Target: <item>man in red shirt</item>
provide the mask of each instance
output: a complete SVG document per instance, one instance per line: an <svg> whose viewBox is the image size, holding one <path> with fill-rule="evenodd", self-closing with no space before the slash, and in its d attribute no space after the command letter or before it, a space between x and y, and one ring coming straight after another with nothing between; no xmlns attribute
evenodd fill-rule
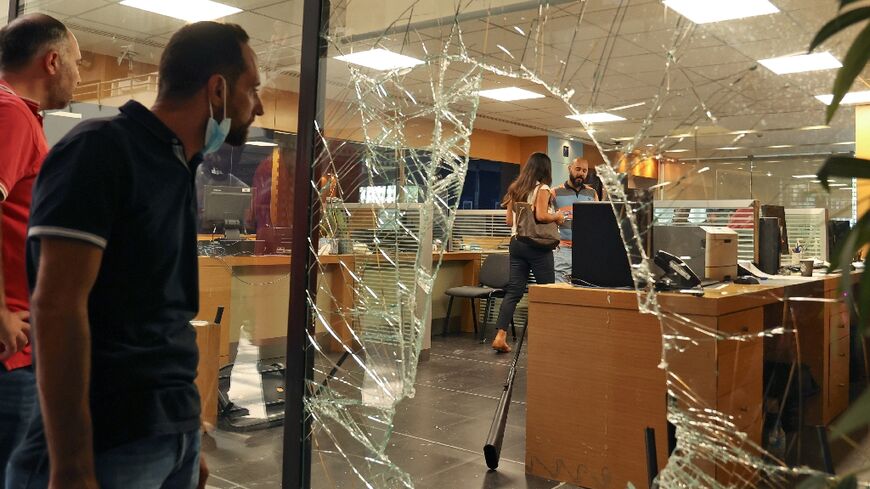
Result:
<svg viewBox="0 0 870 489"><path fill-rule="evenodd" d="M69 104L74 89L80 80L78 69L81 55L76 38L62 23L47 15L34 14L21 17L0 29L0 125L3 129L0 146L0 236L2 240L0 266L0 486L4 480L6 465L10 454L24 432L32 405L35 401L35 384L29 340L29 292L25 262L25 239L31 203L31 191L42 162L48 150L42 126L41 110L63 108Z"/></svg>

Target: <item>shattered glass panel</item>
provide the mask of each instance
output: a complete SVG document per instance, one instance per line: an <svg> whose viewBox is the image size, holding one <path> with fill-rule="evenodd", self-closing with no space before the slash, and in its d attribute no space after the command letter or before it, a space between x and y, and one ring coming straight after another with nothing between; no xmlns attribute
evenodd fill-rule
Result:
<svg viewBox="0 0 870 489"><path fill-rule="evenodd" d="M613 347L555 389L589 392L593 397L575 405L546 406L530 399L521 407L529 418L566 415L564 428L576 445L549 442L549 454L538 453L528 440L549 435L526 428L525 472L582 487L646 487L648 472L657 473L659 487L793 487L805 478L824 483L823 447L813 427L829 425L849 404L852 383L866 377L861 359L851 357L856 338L838 276L823 276L837 234L831 221L855 221L854 182L826 194L812 176L827 155L851 150L855 135L854 112L846 106L825 126L824 107L813 95L829 92L835 70L777 76L758 60L803 52L818 28L837 11L834 1L772 0L776 12L699 24L665 5L684 3L653 0L492 0L383 2L347 0L329 3L324 107L313 181L321 218L317 226L317 295L308 299L316 324L309 340L316 356L306 406L313 421L313 486L417 487L408 467L394 462L388 452L397 406L415 395L415 376L432 345L433 302L442 266L452 260L453 224L471 158L522 164L533 150L549 153L555 178L566 178L565 165L580 155L594 167L616 217L632 280L624 290L565 286L533 287L530 296L563 287L565 308L583 304L583 320L601 326L592 336L585 327L572 333ZM480 90L511 87L532 91L538 98L497 100L481 97ZM549 326L529 308L529 342ZM824 47L841 60L851 36ZM847 462L858 467L869 462L856 447ZM738 263L758 278L737 283ZM602 399L629 409L611 414ZM656 436L652 444L643 445L645 432ZM604 431L583 431L584 422Z"/></svg>

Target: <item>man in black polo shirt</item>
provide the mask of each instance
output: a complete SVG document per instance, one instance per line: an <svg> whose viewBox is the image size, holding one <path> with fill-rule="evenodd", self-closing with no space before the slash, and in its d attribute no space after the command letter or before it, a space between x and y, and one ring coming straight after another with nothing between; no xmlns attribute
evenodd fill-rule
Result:
<svg viewBox="0 0 870 489"><path fill-rule="evenodd" d="M14 454L7 479L7 488L64 488L183 489L204 486L206 470L200 456L200 403L194 381L197 363L195 334L189 322L198 310L198 286L194 173L203 153L213 152L225 141L232 145L243 145L250 123L264 112L257 91L259 80L255 58L243 29L236 25L202 22L183 27L171 38L160 60L158 98L151 110L131 100L115 118L85 121L54 146L45 162L35 188L28 240L28 254L39 403L24 442Z"/></svg>

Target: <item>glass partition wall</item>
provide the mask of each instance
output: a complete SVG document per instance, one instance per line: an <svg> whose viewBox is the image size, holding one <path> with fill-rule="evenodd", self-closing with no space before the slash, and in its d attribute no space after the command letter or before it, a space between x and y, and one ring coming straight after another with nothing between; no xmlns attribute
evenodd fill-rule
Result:
<svg viewBox="0 0 870 489"><path fill-rule="evenodd" d="M840 296L831 288L768 286L722 317L656 287L666 269L654 264L656 226L729 228L736 233L740 258L758 262L763 206L782 206L790 235L814 239L829 220L855 220L856 185L845 180L826 193L813 176L827 155L854 150L855 114L847 105L825 126L825 104L814 96L828 94L835 74L829 58L842 61L850 35L825 45L827 67L785 72L767 60L803 52L815 33L837 10L836 1L758 0L760 10L692 9L693 2L648 0L522 1L226 0L239 11L222 19L247 28L261 65L266 111L244 148L223 148L205 167L202 211L207 214L210 187L232 187L249 202L238 237L205 218L200 234L200 317L204 323L202 351L217 359L214 385L199 385L214 417L205 448L217 487L578 487L645 486L653 473L662 487L791 487L806 476L821 477L818 445L803 444L812 426L828 424L862 388L850 389L848 345L858 343L846 313L828 311ZM605 188L619 232L612 236L631 262L623 289L567 288L585 297L543 307L532 297L551 289L533 287L516 312L516 367L506 423L493 420L513 358L489 349L497 309L444 294L450 287L480 285L488 258L507 253L502 211L473 215L455 239L454 226L471 158L520 165L535 151L547 153L558 176L576 155L589 161ZM82 85L68 110L46 116L46 133L52 143L82 118L110 115L127 99L153 102L159 52L183 20L137 10L111 0L53 1L19 1L19 13L45 11L68 23L83 47ZM481 449L492 427L501 435L498 471L488 471ZM748 292L719 283L703 304ZM824 338L801 320L828 316ZM855 449L845 466L863 465L862 452ZM776 252L790 266L788 247ZM553 330L564 334L547 344ZM850 381L865 378L858 368Z"/></svg>

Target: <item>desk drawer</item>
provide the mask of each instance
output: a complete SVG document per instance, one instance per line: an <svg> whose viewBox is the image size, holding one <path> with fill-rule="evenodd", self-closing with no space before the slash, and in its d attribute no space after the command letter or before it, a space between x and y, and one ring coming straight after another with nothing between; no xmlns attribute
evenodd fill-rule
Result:
<svg viewBox="0 0 870 489"><path fill-rule="evenodd" d="M835 340L849 335L850 317L847 306L843 303L839 303L837 304L828 304L827 307L829 319L830 335L831 339Z"/></svg>
<svg viewBox="0 0 870 489"><path fill-rule="evenodd" d="M759 371L757 376L750 381L733 389L728 394L720 395L717 401L717 410L734 417L733 422L739 430L749 433L753 441L760 441L760 431L757 429L760 425L762 419L762 379Z"/></svg>
<svg viewBox="0 0 870 489"><path fill-rule="evenodd" d="M831 419L839 414L848 406L849 388L849 382L850 344L849 337L845 336L836 340L832 340L830 346L830 363L828 383L828 400L829 416Z"/></svg>

